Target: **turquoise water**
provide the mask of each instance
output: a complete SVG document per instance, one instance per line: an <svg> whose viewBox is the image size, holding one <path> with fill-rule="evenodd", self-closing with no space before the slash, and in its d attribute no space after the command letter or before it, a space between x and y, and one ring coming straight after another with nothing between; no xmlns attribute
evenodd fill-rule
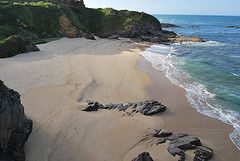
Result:
<svg viewBox="0 0 240 161"><path fill-rule="evenodd" d="M211 117L217 118L233 126L236 130L229 136L238 148L240 147L240 28L228 28L225 26L240 26L240 16L212 16L168 15L153 15L156 17L163 23L170 23L178 25L183 27L177 28L166 28L180 35L192 37L197 36L209 41L201 43L186 42L180 43L174 43L169 46L167 45L154 45L141 54L157 69L163 71L172 82L184 88L187 92L186 96L191 104L195 108L200 112ZM188 27L190 26L201 26L199 27Z"/></svg>

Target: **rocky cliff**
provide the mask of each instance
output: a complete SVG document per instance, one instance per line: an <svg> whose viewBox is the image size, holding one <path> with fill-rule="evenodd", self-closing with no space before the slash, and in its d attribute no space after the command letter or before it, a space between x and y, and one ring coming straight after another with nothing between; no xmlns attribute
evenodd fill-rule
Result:
<svg viewBox="0 0 240 161"><path fill-rule="evenodd" d="M24 108L22 104L21 105L20 97L19 93L11 89L7 88L1 80L0 81L0 161L23 161L25 160L25 156L24 149L23 147L29 136L32 130L32 120L28 119L25 115L24 112Z"/></svg>

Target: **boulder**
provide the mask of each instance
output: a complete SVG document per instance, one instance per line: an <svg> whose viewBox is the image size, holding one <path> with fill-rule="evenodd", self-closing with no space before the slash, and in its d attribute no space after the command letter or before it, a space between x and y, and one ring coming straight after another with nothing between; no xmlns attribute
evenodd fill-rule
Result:
<svg viewBox="0 0 240 161"><path fill-rule="evenodd" d="M202 146L200 149L199 146L195 152L194 161L205 161L210 160L213 156L213 150L207 147Z"/></svg>
<svg viewBox="0 0 240 161"><path fill-rule="evenodd" d="M151 100L147 101L145 101L142 106L138 111L144 115L153 115L160 112L164 112L166 110L166 106L163 105L157 101Z"/></svg>
<svg viewBox="0 0 240 161"><path fill-rule="evenodd" d="M32 120L27 118L24 113L24 108L22 104L21 105L20 95L19 93L5 86L3 82L0 79L0 160L11 161L25 161L25 156L24 147L23 147L29 136L32 130L32 124L33 124Z"/></svg>
<svg viewBox="0 0 240 161"><path fill-rule="evenodd" d="M13 35L0 42L0 58L3 58L10 57L14 56L18 54L25 53L33 51L39 51L39 48L32 42L31 38L21 37L23 36L17 35Z"/></svg>
<svg viewBox="0 0 240 161"><path fill-rule="evenodd" d="M140 154L139 154L137 158L136 158L131 161L153 161L153 160L148 152L144 152Z"/></svg>
<svg viewBox="0 0 240 161"><path fill-rule="evenodd" d="M183 152L189 149L196 149L197 147L202 145L198 137L186 134L180 133L176 135L175 134L172 138L171 136L168 138L170 141L168 148L169 153L173 155L173 156L178 155L182 156L186 154ZM169 139L170 138L172 139Z"/></svg>

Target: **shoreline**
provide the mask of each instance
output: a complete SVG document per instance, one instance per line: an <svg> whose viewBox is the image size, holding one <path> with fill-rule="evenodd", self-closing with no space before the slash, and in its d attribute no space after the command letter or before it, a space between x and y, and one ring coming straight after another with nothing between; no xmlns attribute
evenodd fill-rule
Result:
<svg viewBox="0 0 240 161"><path fill-rule="evenodd" d="M239 154L236 158L230 159L233 160L240 157L239 150L238 149L231 140L230 135L235 130L232 126L221 121L215 118L210 117L200 113L195 108L191 106L187 99L185 95L186 91L182 88L174 84L166 77L162 71L157 70L152 67L151 63L143 58L139 63L138 68L143 71L149 74L153 80L153 83L146 87L151 99L155 99L158 100L167 106L168 108L162 117L165 123L164 127L165 126L169 131L187 132L194 135L199 136L206 145L213 148L215 154L218 154L211 160L228 160L232 155ZM170 100L170 96L171 97L175 98L174 101ZM224 144L224 147L223 147L219 144ZM165 93L161 93L162 90ZM228 153L222 153L228 151ZM218 141L221 140L221 143Z"/></svg>
<svg viewBox="0 0 240 161"><path fill-rule="evenodd" d="M237 160L240 156L239 151L230 140L227 134L233 128L215 119L210 118L199 113L187 102L184 90L170 82L161 72L154 69L139 53L146 48L138 44L134 44L127 39L121 40L114 40L98 39L95 41L84 39L62 39L46 44L45 50L37 54L23 54L6 60L5 73L15 71L16 76L23 77L33 82L32 87L25 91L21 91L22 97L22 101L25 108L25 113L34 121L34 128L26 145L27 161L58 160L79 160L80 157L84 160L123 160L128 161L138 156L138 154L144 151L149 151L154 160L158 160L162 159L167 160L177 160L178 158L170 155L167 150L167 143L160 146L153 145L154 140L150 138L145 141L138 144L139 140L150 134L156 129L162 128L174 132L186 132L199 137L204 145L206 145L213 149L215 154L212 160ZM149 99L155 99L167 106L167 111L161 114L154 116L144 116L140 114L134 114L132 117L126 116L121 112L102 110L91 113L87 113L80 110L86 106L84 100L98 100L101 103L121 103L143 101ZM43 73L37 76L43 78L41 84L37 81L33 81L31 75L21 75L16 68L20 68L22 65L27 65L22 70L26 73L33 70L36 74ZM34 63L26 64L24 63L31 61L32 57L42 66L55 62L60 63L55 66L50 66L55 70L43 71L47 69L38 69ZM11 80L16 90L29 87L26 81L18 83L18 80ZM13 61L18 62L23 61L23 63L13 69L7 66L8 61ZM61 75L55 79L51 77L51 73L60 73ZM187 160L192 159L193 152L192 151L187 154ZM5 82L8 83L6 80L11 78L6 75ZM44 55L49 57L44 59ZM61 82L64 78L65 83ZM63 49L62 53L58 52ZM177 109L180 105L181 109Z"/></svg>

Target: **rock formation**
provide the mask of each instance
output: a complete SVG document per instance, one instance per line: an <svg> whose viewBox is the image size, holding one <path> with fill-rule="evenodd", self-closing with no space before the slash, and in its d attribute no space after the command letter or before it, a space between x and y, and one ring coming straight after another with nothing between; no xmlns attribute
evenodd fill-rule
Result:
<svg viewBox="0 0 240 161"><path fill-rule="evenodd" d="M129 116L133 114L134 113L138 113L138 112L144 115L152 115L156 114L160 112L164 112L166 110L166 106L162 105L160 102L152 100L146 100L148 101L134 103L122 104L109 104L103 105L99 103L96 101L88 101L87 100L88 104L82 111L90 112L91 111L98 111L98 109L105 109L112 110L117 109L120 111L126 112Z"/></svg>
<svg viewBox="0 0 240 161"><path fill-rule="evenodd" d="M156 145L162 144L166 142L166 140L169 140L170 142L167 149L170 154L174 156L179 155L180 157L181 155L180 160L183 161L185 160L185 151L192 149L195 149L195 152L194 161L205 161L210 160L213 156L213 150L207 147L203 146L199 138L195 136L184 133L177 133L173 134L172 132L168 132L161 129L156 129L152 135L152 137L154 137L161 138L157 140Z"/></svg>
<svg viewBox="0 0 240 161"><path fill-rule="evenodd" d="M144 152L140 154L139 154L137 158L136 158L131 161L153 161L153 160L148 152Z"/></svg>
<svg viewBox="0 0 240 161"><path fill-rule="evenodd" d="M166 28L175 27L182 27L177 25L166 23L161 23L162 28Z"/></svg>
<svg viewBox="0 0 240 161"><path fill-rule="evenodd" d="M25 38L19 35L13 35L4 40L0 44L0 58L10 57L16 55L20 53L25 53L33 51L39 51L39 48L34 44L30 38Z"/></svg>
<svg viewBox="0 0 240 161"><path fill-rule="evenodd" d="M28 119L25 115L24 112L24 108L22 104L21 105L20 97L19 93L11 89L7 88L1 80L0 81L0 160L3 161L23 161L25 160L25 156L24 149L23 147L29 136L32 130L32 120Z"/></svg>

